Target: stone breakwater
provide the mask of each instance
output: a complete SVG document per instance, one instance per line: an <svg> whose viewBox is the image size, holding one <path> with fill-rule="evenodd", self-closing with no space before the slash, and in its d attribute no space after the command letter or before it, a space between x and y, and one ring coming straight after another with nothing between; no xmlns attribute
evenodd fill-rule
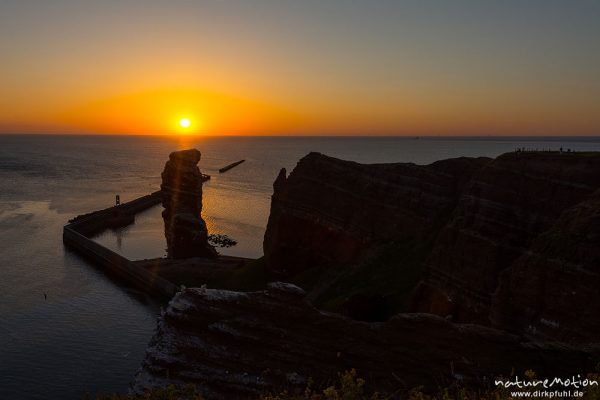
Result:
<svg viewBox="0 0 600 400"><path fill-rule="evenodd" d="M189 149L171 153L162 173L162 182L161 186L163 210L162 214L164 222L168 256L175 259L195 257L213 257L217 255L216 250L208 242L208 232L205 221L201 218L202 204L202 184L204 179L197 165L200 160L201 154L197 149Z"/></svg>
<svg viewBox="0 0 600 400"><path fill-rule="evenodd" d="M390 393L423 385L430 388L459 379L463 385L482 384L484 379L501 375L510 376L512 372L522 375L525 370L532 369L540 376L569 376L574 371L587 371L594 367L594 359L589 354L566 346L534 343L497 330L476 325L458 325L431 314L398 314L385 323L365 323L320 311L305 301L305 292L297 286L283 283L272 283L263 291L245 293L200 288L183 290L175 296L159 319L156 331L150 343L142 366L136 375L132 390L139 393L154 387L163 387L169 384L195 383L207 399L249 399L261 393L276 392L282 388L304 388L311 377L317 385L325 385L341 371L356 368L359 375L365 379L369 388Z"/></svg>
<svg viewBox="0 0 600 400"><path fill-rule="evenodd" d="M129 284L145 292L157 295L165 299L170 299L178 290L177 286L159 276L155 272L139 266L130 260L104 247L93 240L91 236L105 229L120 226L124 226L134 222L135 214L160 203L161 192L155 192L123 204L76 217L63 227L63 240L64 244L89 260L93 262L109 275L119 277Z"/></svg>

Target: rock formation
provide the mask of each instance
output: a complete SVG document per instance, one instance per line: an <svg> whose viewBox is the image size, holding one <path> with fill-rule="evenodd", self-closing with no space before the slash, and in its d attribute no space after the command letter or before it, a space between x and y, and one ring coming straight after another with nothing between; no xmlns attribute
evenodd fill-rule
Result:
<svg viewBox="0 0 600 400"><path fill-rule="evenodd" d="M565 210L551 228L539 235L532 243L527 252L522 255L507 269L501 273L499 286L494 295L491 316L492 322L497 326L505 329L568 342L598 342L600 329L600 303L598 299L598 291L600 287L600 190L597 190L589 199Z"/></svg>
<svg viewBox="0 0 600 400"><path fill-rule="evenodd" d="M145 359L135 378L133 389L138 393L153 387L163 387L167 384L195 383L207 399L247 399L260 393L273 392L285 387L304 387L312 376L316 386L325 384L339 372L355 368L371 389L390 392L405 390L422 385L432 389L458 379L463 385L481 384L484 379L515 373L522 377L525 370L532 369L541 377L569 377L593 369L596 359L590 354L564 346L539 344L520 340L515 336L477 325L458 325L436 316L424 314L400 314L385 323L364 323L319 311L305 301L303 290L291 284L273 283L264 291L245 293L206 289L186 289L176 295L160 318L155 334L147 350Z"/></svg>
<svg viewBox="0 0 600 400"><path fill-rule="evenodd" d="M137 392L174 383L196 383L207 399L246 399L258 394L292 387L303 388L312 377L317 385L328 383L339 372L354 368L373 390L397 392L421 385L432 390L455 380L466 386L482 384L485 379L533 369L539 378L571 377L594 370L599 360L600 314L600 164L600 153L571 154L520 152L489 159L450 159L423 166L408 164L363 165L312 153L302 159L288 178L284 169L276 179L264 245L267 272L301 283L309 292L291 284L275 283L258 292L234 292L222 290L186 289L176 295L162 315L132 389ZM199 154L172 155L163 176L166 210L183 192L189 205L197 189L192 188ZM174 172L176 163L188 165L185 190L175 190L164 182L181 182ZM380 313L387 322L364 322L320 310L313 304L343 311L365 321Z"/></svg>
<svg viewBox="0 0 600 400"><path fill-rule="evenodd" d="M516 263L515 273L535 260L535 254L542 254L538 260L551 259L558 255L548 245L548 235L558 242L577 244L573 232L568 232L566 221L559 221L564 212L566 220L578 210L592 216L588 211L593 203L586 203L600 186L600 153L566 154L540 152L504 154L485 166L471 181L462 194L451 221L440 231L426 264L429 284L437 288L450 298L455 306L451 313L455 321L489 323L492 294L498 289L500 275ZM554 267L546 260L537 263L537 271L528 276L522 275L520 294L529 298L526 303L545 303L560 292L544 291L541 286L526 286L540 279ZM591 272L589 267L581 262L586 259L574 257L569 269L581 277L575 281L565 282L567 286L574 284L578 287L571 300L560 306L565 313L570 306L587 297L586 293L594 284L592 280L585 282L581 278ZM592 220L577 233L585 236L595 230ZM588 239L597 245L600 241L597 235ZM568 257L574 251L564 248L564 257ZM598 338L600 334L599 330L589 334ZM499 296L510 291L502 291Z"/></svg>
<svg viewBox="0 0 600 400"><path fill-rule="evenodd" d="M270 215L264 241L264 256L270 268L286 276L314 267L323 268L354 262L370 248L383 242L392 241L400 242L408 240L427 241L440 225L445 223L456 206L460 194L464 186L479 169L491 160L486 158L461 158L441 161L425 166L405 163L365 165L353 162L340 160L317 153L311 153L302 159L287 179L285 170L281 171L274 184Z"/></svg>
<svg viewBox="0 0 600 400"><path fill-rule="evenodd" d="M594 342L600 337L600 298L594 295L599 283L598 254L600 244L599 223L600 153L517 152L505 154L495 159L450 159L423 166L408 164L363 165L312 153L302 159L289 176L282 170L274 185L270 216L264 242L265 260L269 269L308 288L308 297L318 305L337 310L356 309L358 318L373 305L384 304L388 316L400 311L431 312L458 322L472 322L509 329L516 332L574 342Z"/></svg>
<svg viewBox="0 0 600 400"><path fill-rule="evenodd" d="M161 186L163 210L162 214L165 226L168 256L172 258L207 257L216 256L216 251L208 242L208 233L205 221L201 218L202 204L202 176L197 165L201 155L197 149L190 149L171 153L162 173L162 182Z"/></svg>

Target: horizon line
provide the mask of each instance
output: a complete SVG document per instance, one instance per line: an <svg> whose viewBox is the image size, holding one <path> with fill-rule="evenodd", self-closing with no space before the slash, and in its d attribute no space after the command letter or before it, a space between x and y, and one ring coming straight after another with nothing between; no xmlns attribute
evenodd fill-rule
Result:
<svg viewBox="0 0 600 400"><path fill-rule="evenodd" d="M277 138L386 138L410 138L414 139L427 138L536 138L600 138L600 134L577 134L573 135L557 134L350 134L312 134L238 134L180 134L176 133L166 134L138 134L126 133L122 134L100 133L75 133L53 132L0 132L0 136L83 136L106 137L158 137L175 139L192 138L233 138L254 137Z"/></svg>

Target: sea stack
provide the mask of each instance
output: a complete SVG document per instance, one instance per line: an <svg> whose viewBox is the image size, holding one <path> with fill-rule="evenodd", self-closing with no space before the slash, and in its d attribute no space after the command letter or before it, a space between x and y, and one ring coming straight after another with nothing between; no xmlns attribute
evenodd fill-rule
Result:
<svg viewBox="0 0 600 400"><path fill-rule="evenodd" d="M189 149L171 153L162 173L162 182L161 186L163 210L162 214L165 226L165 235L167 242L168 257L177 259L193 257L213 257L217 255L215 248L208 243L208 233L205 221L201 218L202 204L202 175L197 165L201 157L201 153L196 149Z"/></svg>

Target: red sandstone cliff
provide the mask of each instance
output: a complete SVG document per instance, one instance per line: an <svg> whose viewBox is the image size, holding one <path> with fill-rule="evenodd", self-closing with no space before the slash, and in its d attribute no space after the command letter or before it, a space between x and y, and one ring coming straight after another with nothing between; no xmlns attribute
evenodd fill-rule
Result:
<svg viewBox="0 0 600 400"><path fill-rule="evenodd" d="M364 323L319 311L304 300L305 292L291 284L273 283L264 291L248 293L206 289L187 289L176 295L160 318L141 369L137 372L133 388L139 393L150 388L176 384L195 383L207 399L248 399L262 393L274 392L287 387L304 388L311 377L318 386L334 378L338 372L355 368L371 389L392 393L423 385L430 389L457 380L466 385L476 385L500 375L509 376L512 372L523 376L524 370L533 369L541 376L569 376L594 368L594 358L588 353L564 346L539 344L520 340L515 336L477 325L458 325L430 314L400 314L385 323Z"/></svg>
<svg viewBox="0 0 600 400"><path fill-rule="evenodd" d="M587 200L600 186L600 154L518 153L510 153L499 157L484 167L467 185L451 220L441 231L426 263L429 285L437 288L450 298L455 306L452 312L454 320L488 323L492 295L498 287L500 274L516 262L528 264L533 260L520 259L530 256L540 235L554 227L553 237L560 242L567 239L569 234L563 227L555 224L563 212ZM556 296L556 291L540 292L541 288L533 286L527 288L521 287L522 295L534 298ZM549 262L542 262L537 271L523 280L523 286L539 279L544 270L553 267ZM550 255L547 249L542 251L542 258ZM563 247L564 254L569 255L572 250ZM570 242L574 245L578 245L575 240ZM600 244L596 236L596 245Z"/></svg>
<svg viewBox="0 0 600 400"><path fill-rule="evenodd" d="M493 159L451 159L424 166L409 164L362 165L312 153L301 160L288 178L283 170L275 182L270 217L264 243L266 266L273 274L304 283L309 293L292 284L274 283L262 291L248 293L203 289L186 289L177 294L161 317L133 386L136 392L169 384L196 383L207 399L242 399L287 387L304 387L311 376L317 384L327 382L338 372L355 367L372 389L399 393L419 385L432 389L456 380L467 386L482 384L483 379L532 369L541 377L572 377L592 370L598 362L597 346L600 335L600 303L597 292L600 282L600 154L514 153ZM368 319L383 308L386 322L366 323L319 310L314 304L340 309L353 317ZM401 310L424 311L428 313L397 313Z"/></svg>
<svg viewBox="0 0 600 400"><path fill-rule="evenodd" d="M360 316L383 306L388 316L401 310L435 313L459 322L475 322L570 341L597 341L600 334L599 299L592 295L598 286L598 249L600 245L597 192L600 187L600 153L571 154L518 152L506 154L494 159L450 159L424 166L405 164L364 165L335 159L314 153L303 158L288 178L283 171L275 182L270 217L264 243L265 259L270 269L292 280L307 273L314 279L304 286L310 289L309 298L319 304Z"/></svg>
<svg viewBox="0 0 600 400"><path fill-rule="evenodd" d="M207 256L212 257L216 256L216 251L208 242L208 232L205 221L201 218L202 204L202 175L197 165L201 156L200 152L194 148L171 153L162 173L161 195L164 209L162 214L165 226L165 235L167 243L167 251L170 258L185 258L201 256Z"/></svg>
<svg viewBox="0 0 600 400"><path fill-rule="evenodd" d="M354 262L370 247L383 241L412 239L427 240L440 224L444 224L455 206L464 186L477 171L491 160L486 158L473 159L463 158L441 161L425 166L404 163L364 165L353 162L340 160L317 153L311 153L302 159L287 178L285 169L281 171L274 184L270 215L264 241L265 259L272 270L288 276L293 273L317 266L323 268Z"/></svg>
<svg viewBox="0 0 600 400"><path fill-rule="evenodd" d="M506 329L519 332L523 331L535 336L551 338L569 342L595 342L599 341L600 325L600 303L598 299L600 291L600 190L597 190L589 199L565 210L550 228L537 237L527 251L501 273L499 286L494 295L491 316L494 325Z"/></svg>

